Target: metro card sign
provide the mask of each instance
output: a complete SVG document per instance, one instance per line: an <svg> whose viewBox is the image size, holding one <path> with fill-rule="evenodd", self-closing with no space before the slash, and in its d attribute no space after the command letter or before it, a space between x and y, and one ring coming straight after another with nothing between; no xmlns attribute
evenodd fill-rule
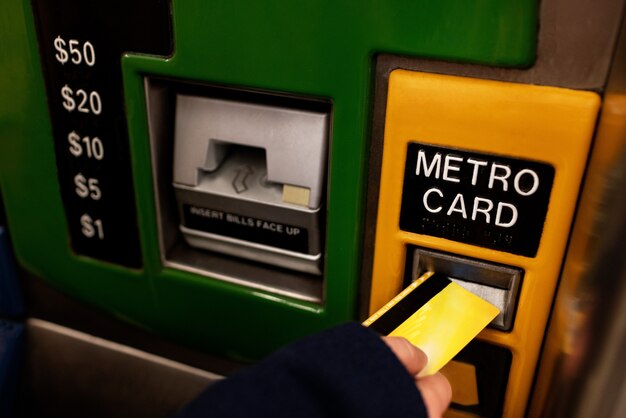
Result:
<svg viewBox="0 0 626 418"><path fill-rule="evenodd" d="M538 162L433 146L412 142L408 146L405 170L400 221L400 229L421 234L434 236L529 257L536 255L542 233L554 177L554 168L550 165Z"/></svg>

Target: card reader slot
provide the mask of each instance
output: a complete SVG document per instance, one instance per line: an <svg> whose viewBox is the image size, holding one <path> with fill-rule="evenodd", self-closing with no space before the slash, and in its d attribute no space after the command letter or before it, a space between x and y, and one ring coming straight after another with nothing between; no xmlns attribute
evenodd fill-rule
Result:
<svg viewBox="0 0 626 418"><path fill-rule="evenodd" d="M504 331L510 331L513 325L516 306L523 273L521 269L436 251L409 245L407 251L405 274L405 287L426 271L432 271L445 274L452 280L469 291L479 296L494 305L500 310L500 314L491 322L490 327Z"/></svg>

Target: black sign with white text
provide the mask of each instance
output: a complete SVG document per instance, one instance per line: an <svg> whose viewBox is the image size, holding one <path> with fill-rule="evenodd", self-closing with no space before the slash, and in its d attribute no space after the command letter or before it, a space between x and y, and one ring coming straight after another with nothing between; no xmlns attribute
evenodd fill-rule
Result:
<svg viewBox="0 0 626 418"><path fill-rule="evenodd" d="M206 232L257 243L296 252L309 253L308 238L308 232L305 228L257 218L219 210L191 205L183 205L184 225L189 228Z"/></svg>
<svg viewBox="0 0 626 418"><path fill-rule="evenodd" d="M554 177L554 167L544 163L420 144L410 143L407 151L399 229L420 234L429 235L515 254L531 257L536 255L542 233Z"/></svg>
<svg viewBox="0 0 626 418"><path fill-rule="evenodd" d="M31 0L36 24L40 56L45 83L55 151L59 186L69 232L69 242L74 253L134 268L141 268L143 264L140 244L127 124L121 62L124 54L130 51L143 54L169 56L173 50L170 5L170 0L91 0Z"/></svg>

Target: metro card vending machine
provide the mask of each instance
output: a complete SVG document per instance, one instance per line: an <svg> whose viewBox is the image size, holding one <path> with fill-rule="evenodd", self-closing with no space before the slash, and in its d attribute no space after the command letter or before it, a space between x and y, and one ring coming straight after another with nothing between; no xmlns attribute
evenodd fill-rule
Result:
<svg viewBox="0 0 626 418"><path fill-rule="evenodd" d="M0 33L0 195L26 309L16 317L27 329L22 376L31 388L18 391L18 402L70 417L65 400L79 399L98 416L120 416L119 407L131 416L166 416L210 381L256 361L284 344L344 321L363 320L426 270L438 271L500 308L501 314L444 369L455 391L449 417L540 416L554 397L548 389L558 370L563 329L575 323L567 309L574 287L570 272L588 272L596 259L568 256L585 239L584 230L603 235L619 228L619 215L611 224L593 223L610 191L582 192L618 173L623 133L619 71L624 1L495 1L273 1L119 0L83 2L75 0L5 0ZM110 381L109 390L95 395L88 381ZM130 382L146 388L142 395L119 389ZM173 379L176 390L156 384ZM619 270L616 256L605 262ZM620 294L602 289L603 298Z"/></svg>

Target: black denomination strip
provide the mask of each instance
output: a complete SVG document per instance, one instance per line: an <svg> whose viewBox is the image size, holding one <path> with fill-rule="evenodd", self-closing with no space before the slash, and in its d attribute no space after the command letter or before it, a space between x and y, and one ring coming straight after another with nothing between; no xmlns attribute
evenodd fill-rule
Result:
<svg viewBox="0 0 626 418"><path fill-rule="evenodd" d="M135 268L142 266L128 137L121 68L121 59L124 52L139 52L147 54L168 55L172 53L170 6L168 0L139 0L130 2L121 0L100 0L87 2L78 0L32 0L49 109L52 124L59 183L69 231L71 247L75 253Z"/></svg>

